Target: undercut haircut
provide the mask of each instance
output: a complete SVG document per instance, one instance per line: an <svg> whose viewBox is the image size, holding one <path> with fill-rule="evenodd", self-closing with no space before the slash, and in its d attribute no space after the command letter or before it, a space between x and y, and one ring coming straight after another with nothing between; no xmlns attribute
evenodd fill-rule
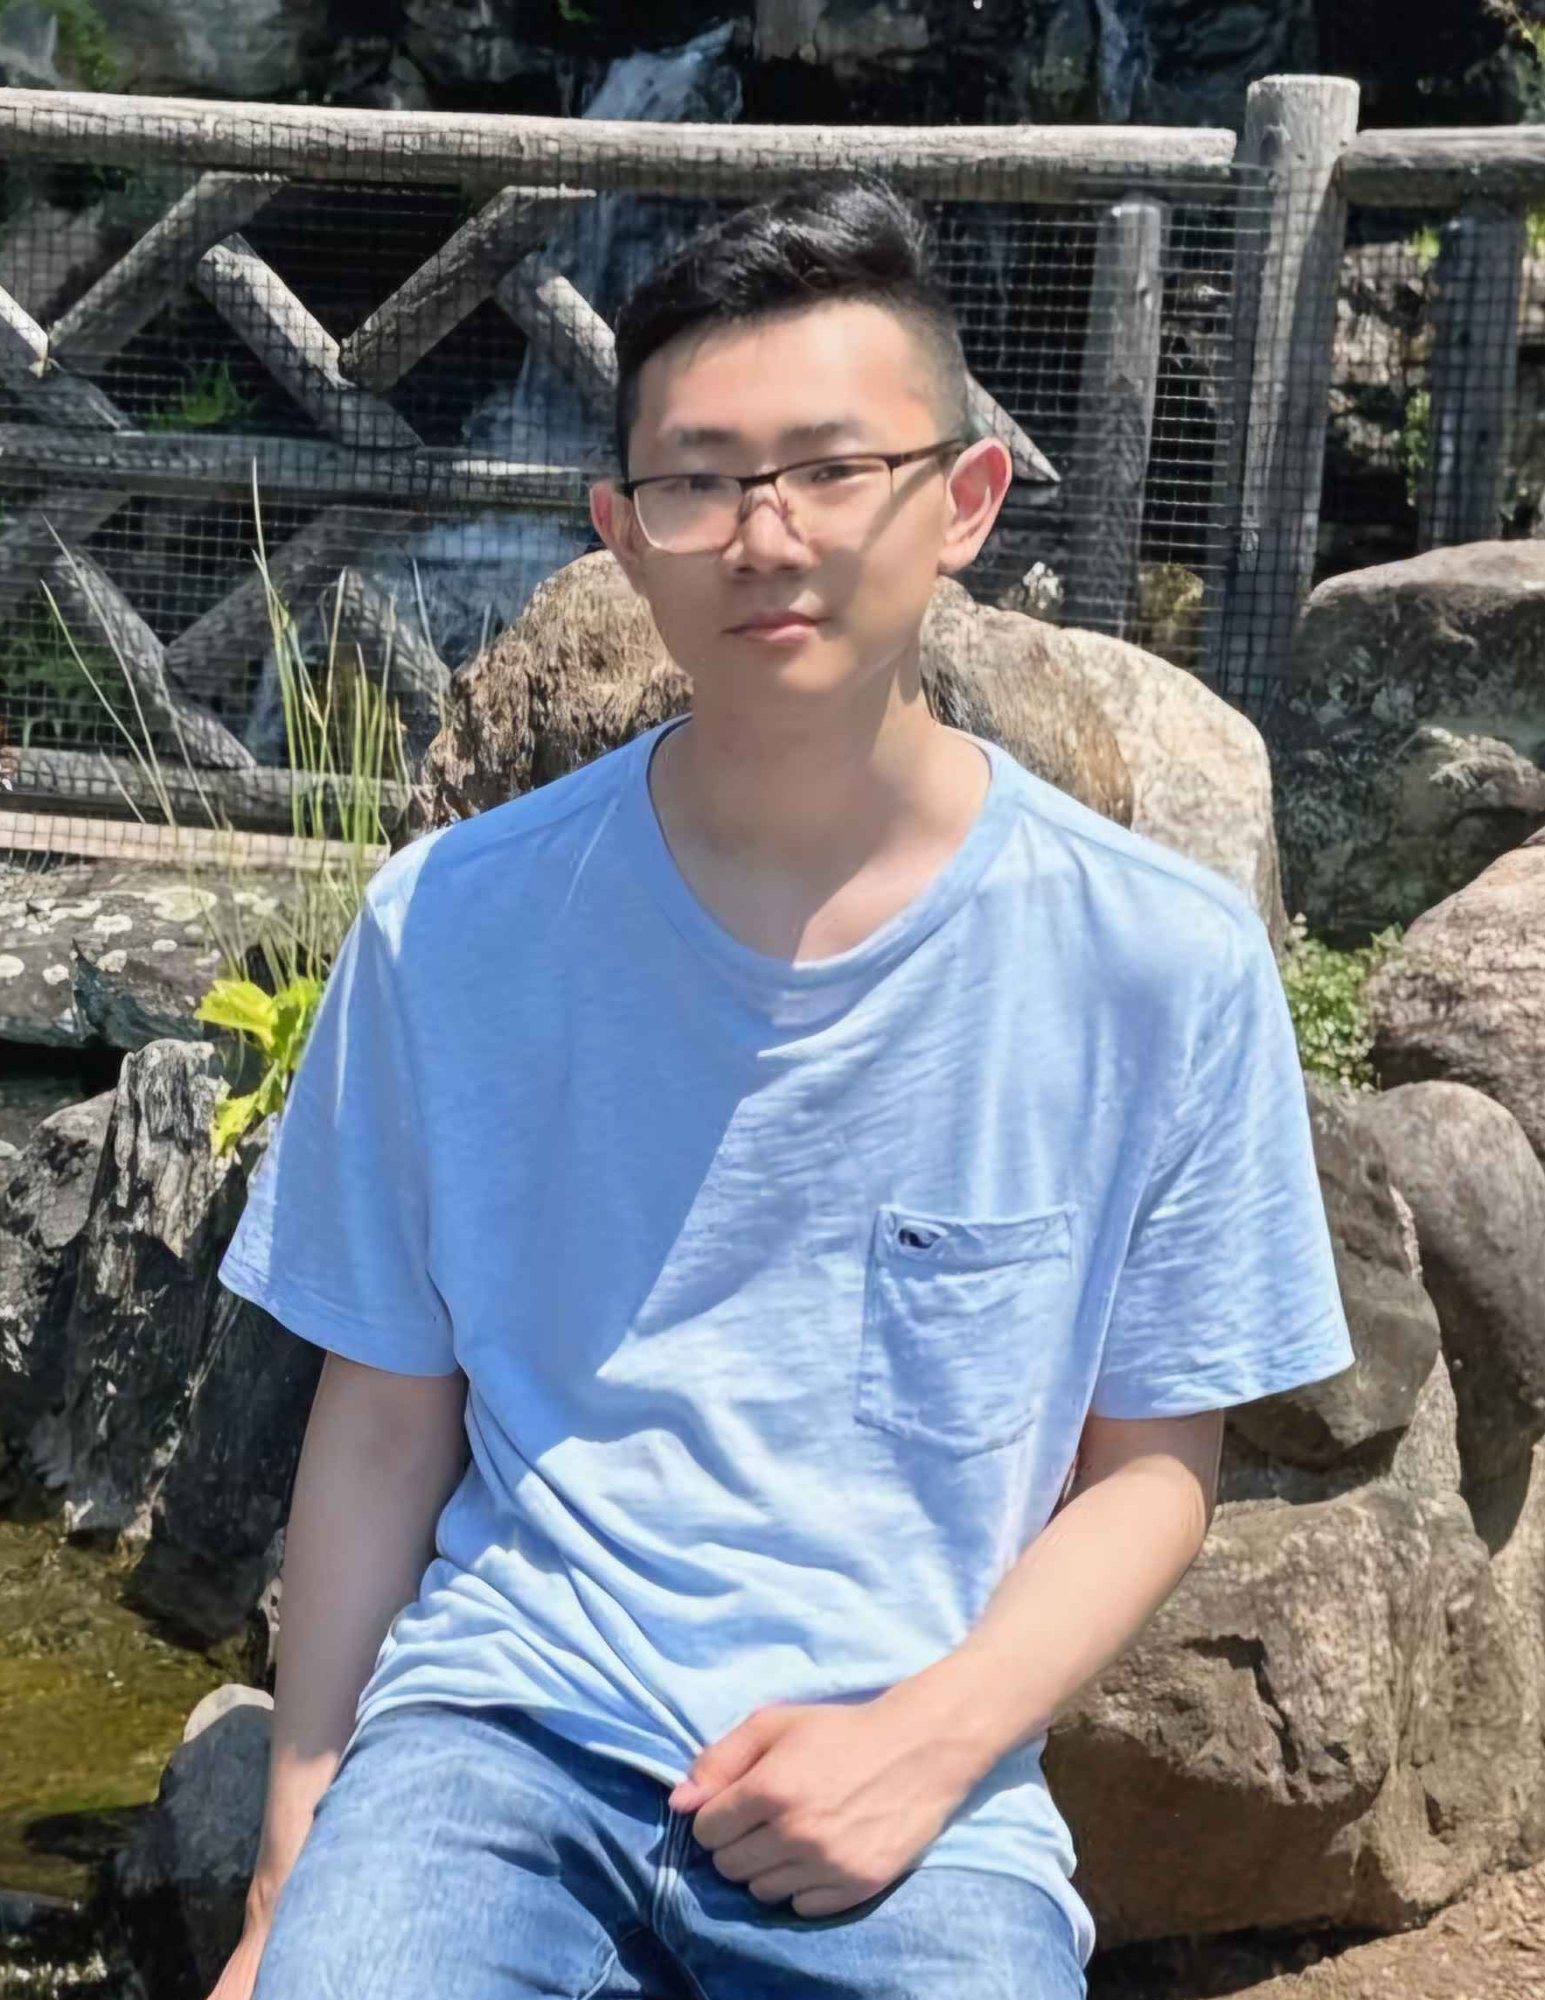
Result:
<svg viewBox="0 0 1545 2000"><path fill-rule="evenodd" d="M908 325L924 350L937 385L941 419L946 433L971 437L967 369L956 315L931 265L928 224L920 211L879 173L854 169L838 177L805 180L780 195L746 207L695 236L640 283L616 320L615 450L622 476L627 477L629 436L638 412L640 372L652 355L683 335L770 318L831 301L859 301L881 306Z"/></svg>

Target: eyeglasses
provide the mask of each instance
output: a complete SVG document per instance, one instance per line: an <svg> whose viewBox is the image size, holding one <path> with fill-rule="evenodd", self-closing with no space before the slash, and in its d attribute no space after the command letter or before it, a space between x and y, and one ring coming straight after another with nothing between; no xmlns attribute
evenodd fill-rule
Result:
<svg viewBox="0 0 1545 2000"><path fill-rule="evenodd" d="M747 493L760 485L771 485L791 525L804 539L809 535L829 545L861 541L892 497L895 468L965 445L965 438L954 437L904 452L831 456L801 461L765 473L741 476L697 471L656 475L618 482L617 490L633 504L641 531L653 548L670 553L718 553L735 538Z"/></svg>

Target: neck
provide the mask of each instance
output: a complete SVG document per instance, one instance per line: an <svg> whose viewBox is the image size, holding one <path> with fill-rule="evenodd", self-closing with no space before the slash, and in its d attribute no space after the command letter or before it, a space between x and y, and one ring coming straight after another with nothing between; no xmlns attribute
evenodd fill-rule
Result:
<svg viewBox="0 0 1545 2000"><path fill-rule="evenodd" d="M691 721L667 734L653 761L651 781L656 808L671 846L681 857L820 892L849 880L863 867L900 845L962 838L980 806L990 775L985 757L963 735L936 722L928 708L915 670L903 680L891 675L878 692L861 687L836 703L753 709L708 686L695 691Z"/></svg>

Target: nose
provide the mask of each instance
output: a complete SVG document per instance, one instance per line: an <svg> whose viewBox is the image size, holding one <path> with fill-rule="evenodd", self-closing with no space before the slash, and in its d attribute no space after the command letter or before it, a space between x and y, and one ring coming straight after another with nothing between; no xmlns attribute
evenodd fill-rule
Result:
<svg viewBox="0 0 1545 2000"><path fill-rule="evenodd" d="M724 559L736 567L755 569L801 566L810 560L810 549L793 530L781 499L772 486L755 487L744 496L736 533L724 552Z"/></svg>

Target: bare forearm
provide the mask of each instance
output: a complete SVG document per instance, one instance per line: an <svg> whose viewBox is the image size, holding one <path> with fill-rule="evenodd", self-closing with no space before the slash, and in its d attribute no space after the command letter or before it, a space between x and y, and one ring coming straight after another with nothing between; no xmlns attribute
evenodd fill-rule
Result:
<svg viewBox="0 0 1545 2000"><path fill-rule="evenodd" d="M260 1851L248 1904L261 1914L276 1898L306 1839L317 1801L331 1780L352 1728L358 1697L396 1613L415 1596L433 1552L436 1521L466 1462L461 1440L451 1432L449 1404L439 1405L428 1433L407 1449L402 1439L384 1433L346 1383L323 1381L303 1445L286 1534L268 1789Z"/></svg>
<svg viewBox="0 0 1545 2000"><path fill-rule="evenodd" d="M1058 1711L1084 1684L1124 1651L1182 1579L1206 1539L1209 1497L1188 1472L1169 1458L1139 1458L1078 1489L1005 1575L971 1634L954 1652L913 1678L912 1699L920 1698L938 1730L958 1741L969 1773L983 1775L1003 1756L1043 1732Z"/></svg>

